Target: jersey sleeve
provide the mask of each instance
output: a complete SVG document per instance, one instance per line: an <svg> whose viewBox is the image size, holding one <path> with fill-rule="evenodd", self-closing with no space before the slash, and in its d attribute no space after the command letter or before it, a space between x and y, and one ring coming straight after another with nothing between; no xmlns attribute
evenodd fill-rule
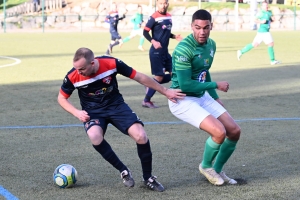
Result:
<svg viewBox="0 0 300 200"><path fill-rule="evenodd" d="M189 55L185 53L182 53L182 51L176 51L177 47L172 55L176 57L172 60L174 61L173 65L174 65L178 81L179 86L183 93L187 92L190 93L196 93L200 91L210 90L211 89L215 89L217 86L216 82L200 82L197 80L193 80L192 77L192 69L191 64L192 54Z"/></svg>
<svg viewBox="0 0 300 200"><path fill-rule="evenodd" d="M118 20L122 20L127 17L126 16L124 13L121 17L119 16L118 15Z"/></svg>
<svg viewBox="0 0 300 200"><path fill-rule="evenodd" d="M63 81L63 83L61 87L60 92L65 98L69 98L75 89L74 85L73 85L68 76L69 75L66 75Z"/></svg>
<svg viewBox="0 0 300 200"><path fill-rule="evenodd" d="M208 89L207 91L213 99L218 99L219 97L215 89ZM206 78L207 83L208 82L212 82L211 79L211 77L209 71L207 71Z"/></svg>
<svg viewBox="0 0 300 200"><path fill-rule="evenodd" d="M117 73L118 73L124 76L132 79L134 78L136 74L136 70L135 70L131 67L126 64L121 60L120 59L116 59L116 61Z"/></svg>
<svg viewBox="0 0 300 200"><path fill-rule="evenodd" d="M150 16L146 24L144 29L149 32L153 27L155 23L155 19L151 16Z"/></svg>

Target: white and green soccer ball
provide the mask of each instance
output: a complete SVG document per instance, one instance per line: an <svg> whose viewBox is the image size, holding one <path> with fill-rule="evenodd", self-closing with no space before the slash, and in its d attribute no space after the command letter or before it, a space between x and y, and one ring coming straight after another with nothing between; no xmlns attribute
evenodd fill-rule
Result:
<svg viewBox="0 0 300 200"><path fill-rule="evenodd" d="M77 179L77 172L76 170L72 165L68 164L60 164L55 170L53 174L53 179L55 184L61 188L66 188L70 187L76 183Z"/></svg>

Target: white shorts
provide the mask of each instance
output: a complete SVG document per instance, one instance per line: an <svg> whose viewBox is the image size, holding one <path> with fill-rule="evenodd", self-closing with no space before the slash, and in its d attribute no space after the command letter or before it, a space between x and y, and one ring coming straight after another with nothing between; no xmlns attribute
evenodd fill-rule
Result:
<svg viewBox="0 0 300 200"><path fill-rule="evenodd" d="M272 36L270 32L264 32L262 33L258 32L255 37L253 41L253 43L255 43L259 44L263 41L266 45L272 43L273 41L273 40Z"/></svg>
<svg viewBox="0 0 300 200"><path fill-rule="evenodd" d="M135 29L137 30L132 30L130 34L131 37L134 37L138 35L142 37L143 35L143 29Z"/></svg>
<svg viewBox="0 0 300 200"><path fill-rule="evenodd" d="M168 103L169 104L169 108L172 114L179 119L184 121L196 127L197 128L199 128L201 123L207 116L211 115L217 118L221 115L226 112L226 109L216 101L206 92L205 93L201 98L188 96L181 100L178 100L177 103L173 103L173 102L169 100Z"/></svg>

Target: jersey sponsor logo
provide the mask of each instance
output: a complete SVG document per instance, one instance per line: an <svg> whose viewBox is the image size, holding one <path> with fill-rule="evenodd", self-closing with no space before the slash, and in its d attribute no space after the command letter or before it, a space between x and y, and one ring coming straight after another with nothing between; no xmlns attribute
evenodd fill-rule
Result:
<svg viewBox="0 0 300 200"><path fill-rule="evenodd" d="M201 71L201 72L198 76L198 81L202 83L206 82L206 78L207 70L203 70L205 71Z"/></svg>
<svg viewBox="0 0 300 200"><path fill-rule="evenodd" d="M204 62L204 66L209 66L209 58L203 60Z"/></svg>
<svg viewBox="0 0 300 200"><path fill-rule="evenodd" d="M175 56L177 57L177 61L180 62L187 62L188 60L186 57L182 56Z"/></svg>
<svg viewBox="0 0 300 200"><path fill-rule="evenodd" d="M109 75L108 77L106 77L102 79L103 83L110 84L110 83L112 79Z"/></svg>
<svg viewBox="0 0 300 200"><path fill-rule="evenodd" d="M170 24L168 25L164 25L163 24L162 29L166 29L171 30L172 29L172 25Z"/></svg>
<svg viewBox="0 0 300 200"><path fill-rule="evenodd" d="M96 96L103 95L112 91L113 90L113 86L111 86L107 88L103 88L99 90L98 90L94 93L90 93L87 95L92 96Z"/></svg>

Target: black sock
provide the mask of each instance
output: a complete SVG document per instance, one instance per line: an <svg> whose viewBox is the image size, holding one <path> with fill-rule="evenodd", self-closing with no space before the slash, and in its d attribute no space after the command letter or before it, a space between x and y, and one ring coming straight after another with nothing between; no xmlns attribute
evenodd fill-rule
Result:
<svg viewBox="0 0 300 200"><path fill-rule="evenodd" d="M120 173L125 170L129 170L128 169L119 159L115 153L112 149L110 145L105 141L107 140L103 140L99 145L93 145L94 149L99 152L103 158L118 170L120 171Z"/></svg>
<svg viewBox="0 0 300 200"><path fill-rule="evenodd" d="M148 142L145 144L137 144L137 150L139 158L140 158L142 167L143 175L144 180L148 180L152 175L152 154L149 139Z"/></svg>

